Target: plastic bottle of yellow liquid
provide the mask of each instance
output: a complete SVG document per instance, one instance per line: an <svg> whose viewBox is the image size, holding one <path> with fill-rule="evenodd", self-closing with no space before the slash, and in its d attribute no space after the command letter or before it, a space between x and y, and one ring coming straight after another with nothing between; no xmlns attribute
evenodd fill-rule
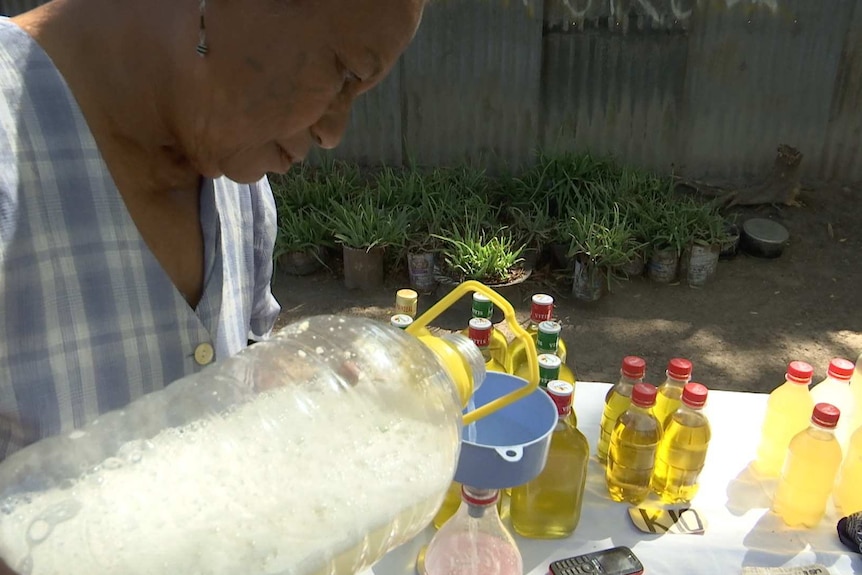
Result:
<svg viewBox="0 0 862 575"><path fill-rule="evenodd" d="M651 486L655 493L666 503L690 502L697 493L699 486L698 480L704 465L711 436L709 421L703 411L708 392L706 386L692 382L685 385L682 396L682 404L665 422L662 439L659 448Z"/></svg>
<svg viewBox="0 0 862 575"><path fill-rule="evenodd" d="M848 451L844 459L834 491L833 500L836 507L842 516L847 516L853 513L862 511L862 427L858 427L851 437Z"/></svg>
<svg viewBox="0 0 862 575"><path fill-rule="evenodd" d="M851 379L850 387L854 397L854 411L851 424L851 428L854 432L862 426L862 354L860 354L855 365L854 373Z"/></svg>
<svg viewBox="0 0 862 575"><path fill-rule="evenodd" d="M632 390L635 384L642 382L645 374L646 362L642 358L635 356L627 356L623 358L619 381L614 386L610 388L606 396L601 422L600 434L597 445L597 458L602 464L606 463L611 434L616 424L617 420L630 406Z"/></svg>
<svg viewBox="0 0 862 575"><path fill-rule="evenodd" d="M815 403L828 403L838 408L841 414L841 418L835 431L835 435L843 451L847 451L851 434L854 431L851 426L855 418L855 398L850 386L850 381L853 375L855 366L851 361L841 358L833 358L830 363L826 379L811 388L812 397Z"/></svg>
<svg viewBox="0 0 862 575"><path fill-rule="evenodd" d="M633 388L630 406L619 419L611 435L606 472L606 480L610 497L615 501L624 501L636 505L642 502L649 495L651 478L654 470L656 454L662 437L662 429L652 412L657 392L655 387L647 383L638 383Z"/></svg>
<svg viewBox="0 0 862 575"><path fill-rule="evenodd" d="M840 412L835 406L824 403L817 403L814 409L810 426L792 439L779 481L772 507L773 511L789 526L799 526L814 527L822 520L842 459L842 450L833 432L840 418Z"/></svg>
<svg viewBox="0 0 862 575"><path fill-rule="evenodd" d="M540 475L528 483L512 489L510 508L512 526L519 535L531 538L560 538L569 536L576 528L580 517L589 459L589 445L584 435L578 430L573 416L572 401L574 388L569 382L555 380L548 383L546 390L557 405L559 420L552 437L546 465Z"/></svg>
<svg viewBox="0 0 862 575"><path fill-rule="evenodd" d="M484 318L474 317L469 321L468 334L469 338L474 342L481 352L486 362L486 371L505 373L505 367L495 359L492 354L491 347L492 334L496 332L490 320Z"/></svg>
<svg viewBox="0 0 862 575"><path fill-rule="evenodd" d="M532 338L535 345L538 334L538 327L541 322L553 319L554 298L546 294L534 294L531 300L531 313L529 322L525 330ZM535 350L527 350L522 341L515 339L509 344L506 367L508 372L513 374L517 372L526 361L526 352ZM567 346L561 337L558 342L556 353L564 364L567 358Z"/></svg>
<svg viewBox="0 0 862 575"><path fill-rule="evenodd" d="M790 442L793 437L808 427L814 406L814 401L809 390L814 371L812 366L802 361L792 361L788 366L784 383L772 391L767 402L766 414L762 426L760 440L756 458L752 465L753 472L762 477L776 477L780 475Z"/></svg>
<svg viewBox="0 0 862 575"><path fill-rule="evenodd" d="M666 372L666 380L659 386L654 413L659 422L663 425L668 417L679 408L684 387L690 380L692 372L692 364L688 359L680 358L674 358L669 361Z"/></svg>
<svg viewBox="0 0 862 575"><path fill-rule="evenodd" d="M555 321L550 320L541 322L538 326L536 345L538 355L547 354L556 355L559 347L561 325ZM575 385L575 377L572 371L565 363L561 361L558 379L562 380ZM528 366L524 363L514 375L526 379L528 376Z"/></svg>
<svg viewBox="0 0 862 575"><path fill-rule="evenodd" d="M508 360L508 342L504 334L495 328L492 321L492 328L488 347L492 358L500 365L506 367ZM483 318L491 321L494 311L494 306L492 301L485 295L478 292L474 292L472 298L472 318ZM468 327L461 331L462 335L469 337L469 323ZM458 500L460 505L460 491Z"/></svg>

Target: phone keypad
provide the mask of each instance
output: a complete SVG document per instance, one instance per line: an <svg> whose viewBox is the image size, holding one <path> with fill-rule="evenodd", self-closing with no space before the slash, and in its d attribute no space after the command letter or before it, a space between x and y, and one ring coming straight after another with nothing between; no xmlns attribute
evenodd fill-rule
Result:
<svg viewBox="0 0 862 575"><path fill-rule="evenodd" d="M566 575L580 575L593 574L598 571L595 565L591 559L587 557L582 556L559 561L558 565L564 569L563 574Z"/></svg>

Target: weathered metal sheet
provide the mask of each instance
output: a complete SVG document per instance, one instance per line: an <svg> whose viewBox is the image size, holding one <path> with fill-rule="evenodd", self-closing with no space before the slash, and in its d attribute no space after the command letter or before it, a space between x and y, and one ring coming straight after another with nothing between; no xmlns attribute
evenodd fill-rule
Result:
<svg viewBox="0 0 862 575"><path fill-rule="evenodd" d="M819 164L826 136L830 104L843 46L851 22L854 3L847 0L761 0L753 1L705 0L695 8L691 21L687 66L683 73L686 79L686 111L682 121L687 134L682 140L681 154L686 172L705 178L742 181L763 179L772 165L779 143L797 147L805 156L802 166L804 176L815 177L821 172Z"/></svg>
<svg viewBox="0 0 862 575"><path fill-rule="evenodd" d="M625 33L594 26L547 32L545 40L545 83L542 102L544 135L543 141L545 149L584 152L615 156L620 161L646 168L668 171L677 156L679 128L684 106L684 75L679 73L686 68L687 37L681 32L654 31L642 16Z"/></svg>
<svg viewBox="0 0 862 575"><path fill-rule="evenodd" d="M825 180L849 182L862 182L862 1L856 3L853 16L840 58L831 101L826 140L820 160L820 177Z"/></svg>
<svg viewBox="0 0 862 575"><path fill-rule="evenodd" d="M407 154L418 164L450 165L468 161L499 168L513 168L530 160L539 140L539 99L541 84L542 29L542 3L538 0L513 1L499 0L437 0L428 6L416 38L405 54L403 61L404 135Z"/></svg>

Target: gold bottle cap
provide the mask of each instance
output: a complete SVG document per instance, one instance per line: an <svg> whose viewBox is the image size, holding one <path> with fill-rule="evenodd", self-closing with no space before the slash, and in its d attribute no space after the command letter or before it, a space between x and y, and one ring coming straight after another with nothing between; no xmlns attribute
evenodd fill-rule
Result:
<svg viewBox="0 0 862 575"><path fill-rule="evenodd" d="M396 294L396 300L395 307L397 313L408 315L412 318L415 318L417 311L418 297L418 293L411 289L399 289Z"/></svg>

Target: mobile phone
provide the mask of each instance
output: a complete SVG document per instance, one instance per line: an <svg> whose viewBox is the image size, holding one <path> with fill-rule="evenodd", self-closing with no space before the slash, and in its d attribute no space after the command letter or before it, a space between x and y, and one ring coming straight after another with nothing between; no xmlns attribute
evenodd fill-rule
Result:
<svg viewBox="0 0 862 575"><path fill-rule="evenodd" d="M622 546L611 548L555 561L550 564L550 572L554 575L642 575L644 567L629 547Z"/></svg>

